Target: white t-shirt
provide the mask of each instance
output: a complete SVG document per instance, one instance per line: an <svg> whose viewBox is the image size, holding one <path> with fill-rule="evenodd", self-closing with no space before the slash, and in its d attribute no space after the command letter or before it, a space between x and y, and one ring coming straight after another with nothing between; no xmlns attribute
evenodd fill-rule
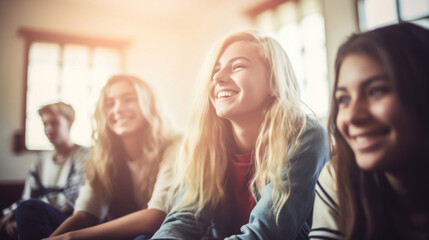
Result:
<svg viewBox="0 0 429 240"><path fill-rule="evenodd" d="M177 152L179 144L179 140L167 148L163 154L163 158L160 164L158 173L154 184L152 193L149 201L145 201L145 198L140 198L136 195L144 193L134 191L134 199L139 207L142 209L146 208L151 209L157 209L166 213L168 213L172 205L166 200L173 182L174 175L173 173L175 160L177 156ZM111 207L111 199L102 196L92 189L89 183L85 183L80 189L79 196L76 201L75 212L80 211L85 211L97 217L102 221L106 218Z"/></svg>

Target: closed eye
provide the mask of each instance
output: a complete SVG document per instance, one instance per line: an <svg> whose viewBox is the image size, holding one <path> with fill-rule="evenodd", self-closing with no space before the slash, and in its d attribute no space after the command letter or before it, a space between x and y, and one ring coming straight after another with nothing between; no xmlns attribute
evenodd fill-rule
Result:
<svg viewBox="0 0 429 240"><path fill-rule="evenodd" d="M129 95L125 97L124 100L126 102L132 102L138 99L137 98L135 95Z"/></svg>
<svg viewBox="0 0 429 240"><path fill-rule="evenodd" d="M245 67L245 65L241 64L234 64L232 68L234 72L235 71L241 69Z"/></svg>

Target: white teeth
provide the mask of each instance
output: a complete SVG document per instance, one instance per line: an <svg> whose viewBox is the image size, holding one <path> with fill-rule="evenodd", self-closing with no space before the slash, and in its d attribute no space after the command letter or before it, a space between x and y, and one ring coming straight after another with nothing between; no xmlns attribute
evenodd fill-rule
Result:
<svg viewBox="0 0 429 240"><path fill-rule="evenodd" d="M131 119L128 117L120 117L122 118L115 119L116 123L121 123L129 121Z"/></svg>
<svg viewBox="0 0 429 240"><path fill-rule="evenodd" d="M224 97L230 97L236 94L234 93L236 92L230 91L220 91L216 94L218 95L216 96L218 99Z"/></svg>
<svg viewBox="0 0 429 240"><path fill-rule="evenodd" d="M361 137L356 137L355 139L357 143L361 143L365 142L369 140L369 138L365 136L359 136Z"/></svg>

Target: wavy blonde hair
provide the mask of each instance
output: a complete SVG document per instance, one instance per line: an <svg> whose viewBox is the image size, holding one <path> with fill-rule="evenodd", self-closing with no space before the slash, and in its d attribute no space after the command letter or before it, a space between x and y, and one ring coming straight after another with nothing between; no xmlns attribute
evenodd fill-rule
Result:
<svg viewBox="0 0 429 240"><path fill-rule="evenodd" d="M96 126L93 131L92 137L95 143L86 166L86 176L91 186L105 196L111 197L118 186L115 185L117 174L116 170L119 163L124 160L126 153L119 137L108 128L105 104L106 93L112 85L118 82L126 82L132 85L136 93L141 112L145 120L144 128L141 133L144 137L144 141L142 141L142 155L150 166L155 166L160 162L162 153L171 141L171 137L167 136L163 121L156 107L154 94L148 84L136 77L128 75L114 75L109 79L101 91L94 115L96 122Z"/></svg>
<svg viewBox="0 0 429 240"><path fill-rule="evenodd" d="M215 64L228 46L235 42L240 41L248 42L256 46L269 74L269 79L273 94L265 111L265 116L255 146L255 169L253 178L251 182L251 189L254 195L262 196L265 186L271 182L274 188L272 192L273 202L273 209L277 222L280 211L290 194L290 189L284 183L282 179L283 170L286 169L286 178L289 179L289 161L292 155L299 145L298 140L305 126L306 118L301 108L301 101L299 97L299 88L291 65L287 55L279 43L272 38L249 32L240 32L227 37L213 52L202 75L203 87L191 117L190 125L185 137L183 151L178 166L178 171L181 180L177 187L185 189L183 197L174 210L190 210L195 211L195 216L199 215L203 209L212 213L225 199L225 182L229 157L228 152L228 147L232 140L231 126L228 121L217 116L214 108L209 99L210 82Z"/></svg>

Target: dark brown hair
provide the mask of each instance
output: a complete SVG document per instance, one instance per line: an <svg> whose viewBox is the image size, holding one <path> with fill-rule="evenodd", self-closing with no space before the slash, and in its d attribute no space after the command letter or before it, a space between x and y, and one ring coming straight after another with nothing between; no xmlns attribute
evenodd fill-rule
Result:
<svg viewBox="0 0 429 240"><path fill-rule="evenodd" d="M429 100L429 30L410 23L402 23L377 29L364 33L352 35L338 50L335 65L335 73L334 92L337 87L339 72L344 59L350 54L365 54L377 61L386 72L396 88L400 103L405 107L409 116L413 116L420 122L423 139L419 139L421 146L417 154L412 156L419 159L418 163L421 169L428 170L428 153L424 150L429 148L428 140L429 116L428 106ZM394 234L395 229L391 225L389 214L386 208L387 202L392 193L385 177L380 171L363 171L358 167L352 150L340 133L336 125L338 110L334 94L331 100L331 106L328 127L329 136L335 143L335 156L332 160L336 171L340 214L338 221L339 228L346 239L395 239L399 236ZM428 195L428 183L422 183L422 191ZM332 142L330 146L334 149Z"/></svg>

